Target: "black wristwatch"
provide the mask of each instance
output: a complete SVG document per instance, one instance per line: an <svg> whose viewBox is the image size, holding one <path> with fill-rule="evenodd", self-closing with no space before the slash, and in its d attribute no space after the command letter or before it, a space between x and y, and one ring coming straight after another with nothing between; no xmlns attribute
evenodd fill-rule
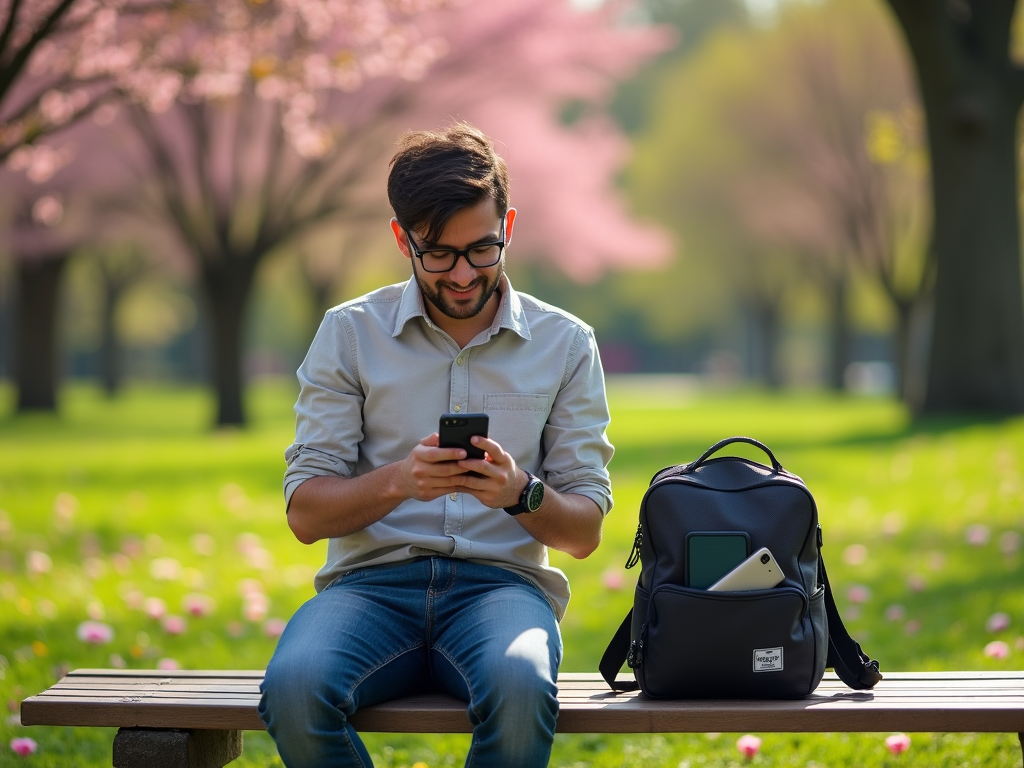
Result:
<svg viewBox="0 0 1024 768"><path fill-rule="evenodd" d="M539 479L524 469L524 473L528 476L528 481L520 496L518 504L510 507L505 507L504 511L510 515L518 515L522 513L532 513L537 511L543 502L544 494L544 485Z"/></svg>

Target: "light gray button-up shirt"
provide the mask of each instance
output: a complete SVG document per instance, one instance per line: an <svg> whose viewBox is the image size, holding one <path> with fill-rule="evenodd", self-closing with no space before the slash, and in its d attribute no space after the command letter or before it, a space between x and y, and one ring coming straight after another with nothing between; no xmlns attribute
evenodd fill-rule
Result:
<svg viewBox="0 0 1024 768"><path fill-rule="evenodd" d="M610 419L597 345L591 328L564 311L513 290L506 277L495 322L462 349L427 317L419 288L413 280L380 289L328 311L297 374L302 388L296 405L296 439L286 451L285 501L303 481L318 475L357 476L405 458L420 440L438 430L439 417L446 412L488 412L490 436L512 455L519 466L535 474L556 491L587 496L606 514L613 506L607 465L614 451L604 434ZM427 502L408 499L380 520L355 533L329 540L327 560L314 582L318 591L350 570L405 561L422 555L441 555L503 567L530 579L546 594L560 620L570 597L567 577L548 563L547 549L502 509L490 509L467 493L455 493Z"/></svg>

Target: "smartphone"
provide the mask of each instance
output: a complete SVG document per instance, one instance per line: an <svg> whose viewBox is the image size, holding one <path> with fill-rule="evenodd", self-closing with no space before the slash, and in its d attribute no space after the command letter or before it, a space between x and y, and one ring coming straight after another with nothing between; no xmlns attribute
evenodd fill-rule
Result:
<svg viewBox="0 0 1024 768"><path fill-rule="evenodd" d="M440 416L439 431L439 446L445 448L463 448L467 453L467 458L478 459L484 459L485 451L471 444L470 440L471 436L488 436L489 418L486 413L447 413Z"/></svg>
<svg viewBox="0 0 1024 768"><path fill-rule="evenodd" d="M696 589L706 589L746 559L749 554L749 534L741 531L710 531L708 532L690 532L686 538L687 572L687 586Z"/></svg>
<svg viewBox="0 0 1024 768"><path fill-rule="evenodd" d="M777 585L784 579L784 575L768 548L762 547L715 583L708 587L708 591L741 591L763 589L769 589Z"/></svg>

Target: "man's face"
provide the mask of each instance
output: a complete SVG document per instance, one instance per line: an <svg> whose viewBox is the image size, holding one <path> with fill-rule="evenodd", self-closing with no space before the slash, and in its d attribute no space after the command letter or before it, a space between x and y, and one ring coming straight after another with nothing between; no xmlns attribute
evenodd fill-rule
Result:
<svg viewBox="0 0 1024 768"><path fill-rule="evenodd" d="M473 267L466 258L460 256L451 271L440 273L426 272L413 255L413 274L423 295L438 312L451 319L462 320L476 317L493 301L496 309L498 298L495 294L502 281L504 258L490 267ZM425 242L415 230L410 233L418 249L435 248L464 249L476 244L500 241L503 232L502 219L492 198L487 198L476 205L462 209L452 216L436 243Z"/></svg>

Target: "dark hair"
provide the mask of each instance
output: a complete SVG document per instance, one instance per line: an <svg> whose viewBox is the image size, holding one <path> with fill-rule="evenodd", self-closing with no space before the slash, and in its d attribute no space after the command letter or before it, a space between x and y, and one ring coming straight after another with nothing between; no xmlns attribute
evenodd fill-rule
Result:
<svg viewBox="0 0 1024 768"><path fill-rule="evenodd" d="M389 201L402 228L423 228L423 234L428 242L437 242L450 218L461 209L472 206L489 197L494 198L499 215L504 216L509 207L509 183L507 165L496 152L490 139L476 128L464 122L458 122L443 130L408 132L401 137L398 151L392 159L387 188Z"/></svg>

